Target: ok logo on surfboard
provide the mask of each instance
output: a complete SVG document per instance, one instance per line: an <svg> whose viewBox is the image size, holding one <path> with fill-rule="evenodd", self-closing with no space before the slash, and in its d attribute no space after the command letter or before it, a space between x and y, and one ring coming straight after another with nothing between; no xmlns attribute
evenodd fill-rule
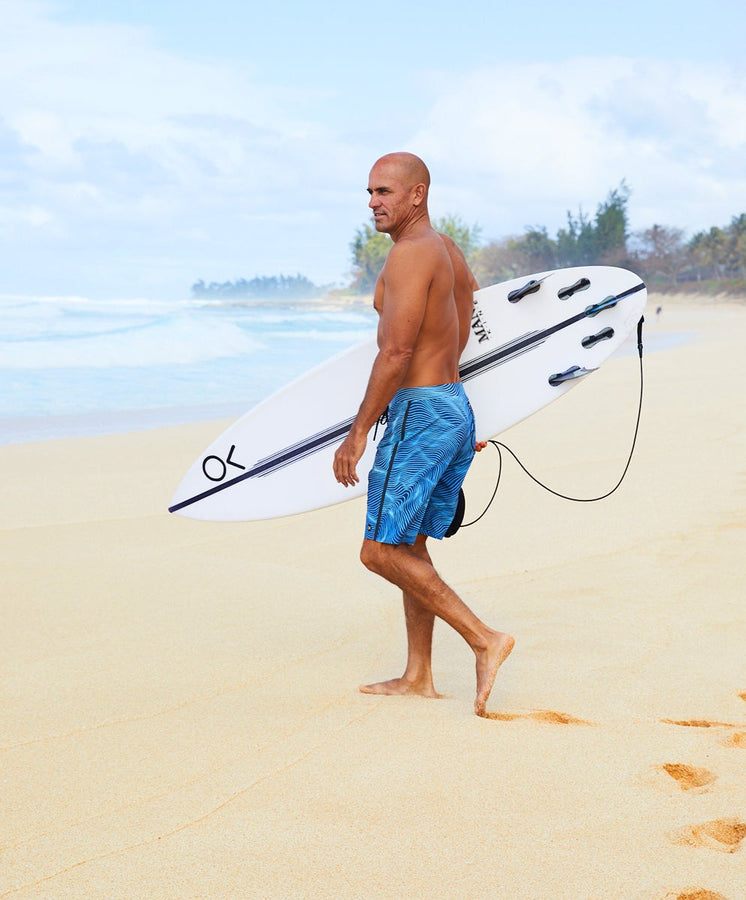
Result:
<svg viewBox="0 0 746 900"><path fill-rule="evenodd" d="M218 482L224 480L228 472L228 465L244 471L247 467L239 463L233 459L233 454L236 449L236 445L232 443L225 462L219 456L211 454L205 457L202 463L202 470L205 476L211 481Z"/></svg>

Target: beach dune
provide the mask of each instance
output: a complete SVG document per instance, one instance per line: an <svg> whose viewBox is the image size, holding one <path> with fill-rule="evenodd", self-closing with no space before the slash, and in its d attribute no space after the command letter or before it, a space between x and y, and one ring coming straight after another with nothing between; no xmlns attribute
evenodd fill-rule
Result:
<svg viewBox="0 0 746 900"><path fill-rule="evenodd" d="M651 340L673 332L688 339L645 358L645 401L637 447L626 481L610 499L594 504L569 504L537 488L505 457L500 492L483 520L431 549L436 566L483 620L516 636L516 648L499 673L484 720L473 715L474 660L464 642L439 622L435 629L434 673L441 700L363 695L357 685L402 674L405 646L400 598L358 563L364 505L359 500L289 519L229 525L191 521L165 512L176 483L225 422L2 447L2 654L0 658L0 898L210 898L413 898L537 900L656 900L691 897L743 900L746 881L746 423L744 412L746 305L694 302L670 305L646 327ZM531 470L561 492L588 497L605 492L621 474L634 428L639 386L636 356L613 360L563 399L501 436ZM489 498L497 471L497 453L490 447L478 456L467 480L467 522Z"/></svg>

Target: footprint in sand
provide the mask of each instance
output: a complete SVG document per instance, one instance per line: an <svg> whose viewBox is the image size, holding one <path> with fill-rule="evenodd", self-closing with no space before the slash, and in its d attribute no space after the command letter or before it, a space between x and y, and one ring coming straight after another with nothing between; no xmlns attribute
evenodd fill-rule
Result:
<svg viewBox="0 0 746 900"><path fill-rule="evenodd" d="M743 725L702 719L696 719L676 720L667 718L659 720L665 724L669 724L683 727L704 728L721 728L738 729L743 727ZM737 696L746 702L746 692L740 692Z"/></svg>
<svg viewBox="0 0 746 900"><path fill-rule="evenodd" d="M746 749L746 732L736 732L721 741L722 744L729 747L737 747Z"/></svg>
<svg viewBox="0 0 746 900"><path fill-rule="evenodd" d="M736 818L723 818L689 826L682 830L674 839L675 843L716 850L728 853L735 853L746 835L746 823Z"/></svg>
<svg viewBox="0 0 746 900"><path fill-rule="evenodd" d="M545 724L566 725L592 725L593 723L577 718L569 714L565 713L548 710L539 710L526 713L515 713L499 712L487 713L486 717L493 720L502 721L512 721L522 719L527 719L537 721Z"/></svg>
<svg viewBox="0 0 746 900"><path fill-rule="evenodd" d="M667 763L660 767L662 771L675 780L681 789L687 791L695 789L702 789L716 780L717 776L713 773L705 768L682 764Z"/></svg>
<svg viewBox="0 0 746 900"><path fill-rule="evenodd" d="M740 726L731 723L727 723L715 721L694 719L686 720L661 719L661 723L685 727L702 728L736 728Z"/></svg>
<svg viewBox="0 0 746 900"><path fill-rule="evenodd" d="M739 729L744 726L733 723L729 723L718 721L698 719L679 720L667 719L661 719L661 723L685 727L709 729ZM734 733L726 737L719 742L725 746L746 748L746 732L740 731L734 731ZM746 692L737 694L742 700L746 701Z"/></svg>
<svg viewBox="0 0 746 900"><path fill-rule="evenodd" d="M679 893L673 893L667 894L665 900L727 900L722 894L704 889L696 888L688 889Z"/></svg>

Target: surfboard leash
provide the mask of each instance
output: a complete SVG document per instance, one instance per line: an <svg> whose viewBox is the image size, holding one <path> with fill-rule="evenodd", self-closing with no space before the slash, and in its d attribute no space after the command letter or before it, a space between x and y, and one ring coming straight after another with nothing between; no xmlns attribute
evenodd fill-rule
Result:
<svg viewBox="0 0 746 900"><path fill-rule="evenodd" d="M494 490L491 497L483 511L471 522L463 523L460 527L468 527L475 524L481 520L490 508L497 494L499 488L503 466L502 449L512 456L527 476L539 486L555 496L572 502L583 503L597 502L608 498L619 488L627 474L634 453L640 425L644 391L643 348L642 332L643 330L644 316L641 317L637 325L637 346L639 361L640 383L638 408L636 422L631 446L624 470L614 487L599 496L582 498L570 496L551 488L530 472L512 449L500 441L491 438L488 442L494 446L498 452L499 464L498 472Z"/></svg>

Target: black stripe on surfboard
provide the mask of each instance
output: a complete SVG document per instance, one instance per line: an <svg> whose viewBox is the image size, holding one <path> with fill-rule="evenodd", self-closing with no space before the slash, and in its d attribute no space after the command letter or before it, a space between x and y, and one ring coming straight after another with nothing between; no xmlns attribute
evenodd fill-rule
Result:
<svg viewBox="0 0 746 900"><path fill-rule="evenodd" d="M354 417L341 422L259 461L252 467L239 475L169 507L169 512L175 512L250 478L271 474L330 445L346 436L352 425ZM460 367L461 380L468 380L535 348L543 343L553 334L603 310L615 306L617 302L645 288L645 284L641 282L630 289L589 306L583 311L545 330L528 333Z"/></svg>
<svg viewBox="0 0 746 900"><path fill-rule="evenodd" d="M541 332L530 332L470 361L459 368L460 381L467 381L489 370L505 363L518 356L528 352L544 342L545 338L541 338Z"/></svg>
<svg viewBox="0 0 746 900"><path fill-rule="evenodd" d="M175 512L235 485L249 478L258 477L273 473L278 470L318 451L344 437L350 430L354 416L327 429L301 441L259 461L252 467L238 476L214 486L200 493L169 507L169 512Z"/></svg>
<svg viewBox="0 0 746 900"><path fill-rule="evenodd" d="M253 475L260 477L274 472L320 450L344 436L349 432L354 419L352 417L347 420L321 432L309 438L303 440L259 461L251 471Z"/></svg>

